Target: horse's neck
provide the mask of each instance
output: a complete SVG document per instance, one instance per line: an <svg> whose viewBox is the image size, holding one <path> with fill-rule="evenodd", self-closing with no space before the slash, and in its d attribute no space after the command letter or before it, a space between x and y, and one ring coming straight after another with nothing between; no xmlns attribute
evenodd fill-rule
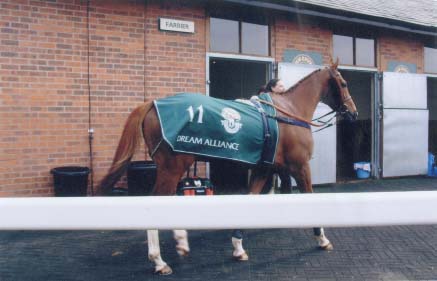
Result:
<svg viewBox="0 0 437 281"><path fill-rule="evenodd" d="M287 92L281 95L280 103L287 109L292 113L302 117L307 120L311 120L313 117L316 108L321 98L322 93L323 89L323 84L319 76L322 73L318 72L309 77L303 81L298 84L294 89Z"/></svg>

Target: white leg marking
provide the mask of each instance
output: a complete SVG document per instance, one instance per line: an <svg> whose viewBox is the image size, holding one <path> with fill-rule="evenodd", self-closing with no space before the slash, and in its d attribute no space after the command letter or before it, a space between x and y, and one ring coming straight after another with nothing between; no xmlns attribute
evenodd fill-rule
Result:
<svg viewBox="0 0 437 281"><path fill-rule="evenodd" d="M234 248L233 255L233 257L241 261L245 261L248 260L248 256L243 247L242 242L243 239L239 239L234 237L232 237L232 244Z"/></svg>
<svg viewBox="0 0 437 281"><path fill-rule="evenodd" d="M177 253L181 256L187 256L190 251L188 239L188 235L186 230L173 230L174 235L174 239L175 239L177 243L176 247Z"/></svg>
<svg viewBox="0 0 437 281"><path fill-rule="evenodd" d="M324 248L331 244L329 240L326 237L324 233L324 229L323 228L319 229L321 230L321 234L319 236L315 236L316 240L317 240L318 244L321 248Z"/></svg>
<svg viewBox="0 0 437 281"><path fill-rule="evenodd" d="M162 260L160 251L159 238L159 234L158 230L147 230L148 248L148 254L149 260L153 262L155 265L155 272L161 272L164 268L168 267L166 263Z"/></svg>

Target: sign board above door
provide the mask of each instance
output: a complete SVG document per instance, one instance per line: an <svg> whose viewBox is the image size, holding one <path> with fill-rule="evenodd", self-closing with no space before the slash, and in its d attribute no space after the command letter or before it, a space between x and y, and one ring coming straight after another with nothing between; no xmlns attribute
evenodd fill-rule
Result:
<svg viewBox="0 0 437 281"><path fill-rule="evenodd" d="M190 21L185 21L166 18L159 18L159 28L160 30L169 31L179 32L190 33L194 33L194 22Z"/></svg>

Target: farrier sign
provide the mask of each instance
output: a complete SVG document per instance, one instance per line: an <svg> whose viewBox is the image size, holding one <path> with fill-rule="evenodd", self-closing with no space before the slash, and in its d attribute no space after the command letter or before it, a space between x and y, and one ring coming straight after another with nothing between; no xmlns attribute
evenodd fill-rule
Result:
<svg viewBox="0 0 437 281"><path fill-rule="evenodd" d="M177 32L194 33L194 22L190 21L185 21L172 19L164 18L159 18L160 28L160 30L172 31Z"/></svg>

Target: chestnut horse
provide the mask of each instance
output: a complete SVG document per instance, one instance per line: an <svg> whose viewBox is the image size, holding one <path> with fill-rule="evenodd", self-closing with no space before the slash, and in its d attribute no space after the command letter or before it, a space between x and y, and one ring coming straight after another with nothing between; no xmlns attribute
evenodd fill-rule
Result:
<svg viewBox="0 0 437 281"><path fill-rule="evenodd" d="M143 137L150 154L157 166L157 176L152 195L175 195L177 185L184 173L193 163L197 159L194 155L175 153L163 139L159 120L152 101L148 101L135 109L129 116L126 123L111 167L101 184L101 189L104 193L108 193L112 187L125 171L137 147ZM358 114L354 103L349 93L346 82L337 69L338 61L327 67L314 71L283 93L271 95L273 104L278 109L278 116L287 117L293 116L295 120L302 120L309 125L317 105L321 100L328 105L340 115L352 121L356 119ZM313 151L313 139L311 130L302 126L295 126L280 122L279 127L280 134L274 164L270 166L258 165L253 168L249 186L250 193L255 194L260 193L268 178L273 172L289 173L293 176L300 191L307 193L313 192L311 180L311 174L309 162ZM148 230L149 259L155 263L155 271L160 274L170 274L173 270L161 259L158 230ZM180 255L187 255L189 249L186 230L175 230L174 235L177 242L177 250ZM323 228L314 228L314 233L320 247L327 249L332 249L332 245L324 234ZM247 260L248 256L243 248L241 239L233 238L234 256L240 260Z"/></svg>

